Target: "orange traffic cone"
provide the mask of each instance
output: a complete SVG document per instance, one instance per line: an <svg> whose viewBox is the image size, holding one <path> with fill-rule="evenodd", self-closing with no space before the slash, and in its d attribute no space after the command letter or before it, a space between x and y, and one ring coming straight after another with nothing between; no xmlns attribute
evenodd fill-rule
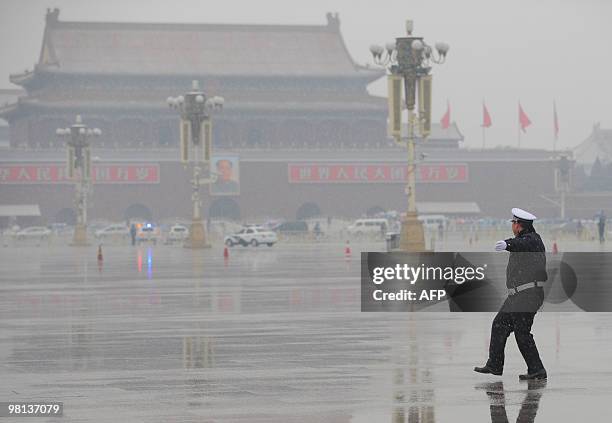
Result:
<svg viewBox="0 0 612 423"><path fill-rule="evenodd" d="M558 251L558 247L556 240L553 244L553 248L552 250L553 254L558 254L559 250Z"/></svg>
<svg viewBox="0 0 612 423"><path fill-rule="evenodd" d="M224 262L224 266L226 267L228 266L229 258L229 250L227 246L225 246L224 249L223 254Z"/></svg>
<svg viewBox="0 0 612 423"><path fill-rule="evenodd" d="M100 262L104 261L103 260L102 246L103 245L99 244L97 256L97 260Z"/></svg>
<svg viewBox="0 0 612 423"><path fill-rule="evenodd" d="M346 241L345 254L345 258L349 258L351 257L351 253L350 242L349 240Z"/></svg>

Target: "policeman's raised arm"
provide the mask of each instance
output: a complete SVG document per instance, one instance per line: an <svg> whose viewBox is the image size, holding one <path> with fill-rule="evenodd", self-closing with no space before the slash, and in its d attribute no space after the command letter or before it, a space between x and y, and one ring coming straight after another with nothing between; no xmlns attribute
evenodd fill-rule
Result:
<svg viewBox="0 0 612 423"><path fill-rule="evenodd" d="M506 250L510 252L526 252L531 251L530 246L530 240L525 237L517 237L515 238L510 238L505 240L506 244Z"/></svg>

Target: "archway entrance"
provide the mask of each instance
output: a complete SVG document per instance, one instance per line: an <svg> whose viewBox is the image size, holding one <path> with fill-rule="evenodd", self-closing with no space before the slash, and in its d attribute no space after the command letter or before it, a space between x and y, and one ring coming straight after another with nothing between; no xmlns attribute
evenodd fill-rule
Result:
<svg viewBox="0 0 612 423"><path fill-rule="evenodd" d="M236 221L240 220L241 215L241 211L239 206L237 202L230 198L216 198L212 203L209 209L209 217L212 219L218 218L234 220Z"/></svg>
<svg viewBox="0 0 612 423"><path fill-rule="evenodd" d="M321 215L321 211L319 207L316 203L312 202L308 202L301 205L298 209L296 213L296 220L305 220L310 218L319 216Z"/></svg>
<svg viewBox="0 0 612 423"><path fill-rule="evenodd" d="M72 226L76 225L77 218L76 213L73 209L69 208L63 208L57 212L54 219L54 223L64 223L68 225Z"/></svg>

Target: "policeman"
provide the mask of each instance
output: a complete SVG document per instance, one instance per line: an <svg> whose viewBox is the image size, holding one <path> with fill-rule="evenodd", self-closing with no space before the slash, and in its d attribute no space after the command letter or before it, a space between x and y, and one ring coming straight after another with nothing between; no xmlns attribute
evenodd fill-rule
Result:
<svg viewBox="0 0 612 423"><path fill-rule="evenodd" d="M506 274L507 280L508 296L492 324L488 361L484 367L474 367L475 372L502 375L504 363L504 351L507 338L513 332L520 351L528 367L527 373L519 376L519 380L544 379L548 377L541 360L531 332L534 316L543 303L544 295L542 284L547 280L545 248L540 236L536 232L532 224L536 216L519 208L513 208L512 231L516 237L496 242L495 251L510 251Z"/></svg>

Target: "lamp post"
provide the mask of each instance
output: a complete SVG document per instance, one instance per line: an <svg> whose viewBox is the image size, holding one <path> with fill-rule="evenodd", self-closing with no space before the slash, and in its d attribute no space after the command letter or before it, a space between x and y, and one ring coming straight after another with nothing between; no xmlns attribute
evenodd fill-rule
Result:
<svg viewBox="0 0 612 423"><path fill-rule="evenodd" d="M425 251L425 246L423 226L418 219L416 204L416 171L415 148L417 125L422 140L429 135L431 127L431 99L432 79L430 72L433 63L440 64L445 61L449 46L445 43L435 43L435 50L420 37L412 36L413 22L408 20L406 24L407 37L399 37L393 42L387 43L385 47L374 45L370 47L375 63L386 68L389 72L388 78L389 92L389 134L398 143L405 142L408 150L408 168L406 192L408 197L408 206L406 216L402 219L399 250L413 252ZM408 131L405 138L402 133L403 108L407 109L407 121Z"/></svg>
<svg viewBox="0 0 612 423"><path fill-rule="evenodd" d="M67 177L75 182L75 206L77 213L77 220L73 237L72 245L77 246L84 246L88 245L87 238L87 200L91 185L91 161L90 138L101 135L101 130L97 128L89 128L83 124L81 116L77 115L75 119L75 123L68 128L60 128L56 129L56 135L65 139L67 146Z"/></svg>
<svg viewBox="0 0 612 423"><path fill-rule="evenodd" d="M557 176L557 188L560 193L560 215L561 219L566 219L566 197L570 187L570 172L572 164L566 155L561 155L558 160L557 167L558 171Z"/></svg>
<svg viewBox="0 0 612 423"><path fill-rule="evenodd" d="M180 126L180 147L181 161L185 164L192 161L193 176L191 181L192 191L193 214L189 237L184 244L186 248L206 248L211 246L206 242L206 236L202 219L201 208L200 185L211 182L210 177L202 178L203 165L208 165L209 175L212 146L212 133L211 112L223 109L224 99L218 96L208 97L200 89L198 80L193 80L191 92L175 97L167 97L167 103L170 108L178 111L181 119Z"/></svg>

